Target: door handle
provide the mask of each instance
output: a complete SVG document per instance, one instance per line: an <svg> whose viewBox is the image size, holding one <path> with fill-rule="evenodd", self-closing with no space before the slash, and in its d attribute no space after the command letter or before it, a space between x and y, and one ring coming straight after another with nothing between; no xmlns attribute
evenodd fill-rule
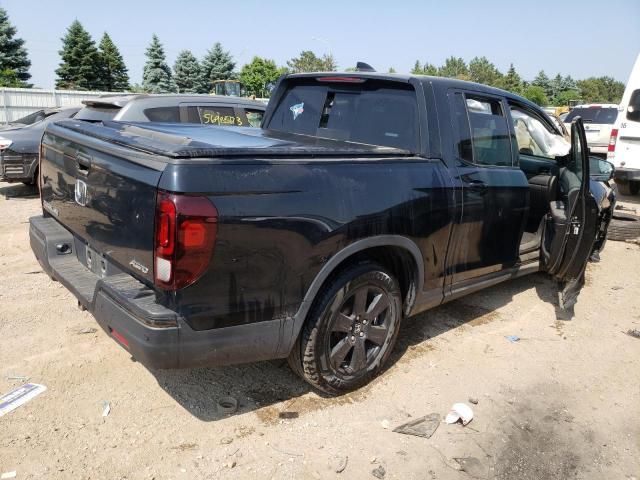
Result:
<svg viewBox="0 0 640 480"><path fill-rule="evenodd" d="M486 188L487 184L483 181L479 180L471 180L466 182L465 181L465 186L466 186L470 188Z"/></svg>

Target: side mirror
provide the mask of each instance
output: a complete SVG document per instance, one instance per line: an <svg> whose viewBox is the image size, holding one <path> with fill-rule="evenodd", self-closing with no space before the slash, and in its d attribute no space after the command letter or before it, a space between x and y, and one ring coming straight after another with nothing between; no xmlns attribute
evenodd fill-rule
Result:
<svg viewBox="0 0 640 480"><path fill-rule="evenodd" d="M599 157L591 156L589 157L590 169L590 177L595 180L604 181L608 181L612 179L614 174L615 168L613 164Z"/></svg>

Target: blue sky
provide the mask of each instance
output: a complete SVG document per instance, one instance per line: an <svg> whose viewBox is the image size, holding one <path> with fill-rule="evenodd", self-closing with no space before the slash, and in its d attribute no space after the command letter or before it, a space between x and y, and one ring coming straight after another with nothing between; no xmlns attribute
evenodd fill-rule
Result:
<svg viewBox="0 0 640 480"><path fill-rule="evenodd" d="M475 56L486 56L505 72L512 61L524 79L532 79L541 68L550 76L559 72L579 78L608 75L625 82L636 57L640 52L640 0L585 0L577 2L552 0L444 1L365 0L361 1L308 0L262 2L255 0L216 1L116 0L101 2L86 0L0 0L28 47L32 64L32 82L38 87L53 88L61 39L72 20L79 19L96 40L107 31L121 50L133 83L140 83L145 58L144 53L153 32L161 38L171 66L180 50L189 48L200 59L216 40L233 54L239 67L256 55L272 58L280 65L307 48L319 54L333 52L340 68L352 66L362 59L381 71L393 67L399 72L409 72L416 59L440 65L451 54L468 60Z"/></svg>

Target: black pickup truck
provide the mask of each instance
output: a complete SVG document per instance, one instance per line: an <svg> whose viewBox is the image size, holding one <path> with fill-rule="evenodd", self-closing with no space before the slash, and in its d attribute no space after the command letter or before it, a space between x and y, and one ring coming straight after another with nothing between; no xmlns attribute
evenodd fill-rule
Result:
<svg viewBox="0 0 640 480"><path fill-rule="evenodd" d="M605 184L590 179L584 130L579 119L573 125L573 146L538 107L522 98L494 88L451 79L357 72L346 74L305 74L285 76L279 81L260 128L208 127L173 124L141 124L105 121L96 125L72 119L49 125L42 140L40 176L43 215L30 219L30 245L45 271L74 293L82 307L91 311L103 329L138 360L152 368L182 368L286 358L294 370L319 389L334 395L361 386L381 370L394 346L402 319L505 280L543 269L560 281L560 303L568 309L576 301L589 257L602 248L615 197Z"/></svg>

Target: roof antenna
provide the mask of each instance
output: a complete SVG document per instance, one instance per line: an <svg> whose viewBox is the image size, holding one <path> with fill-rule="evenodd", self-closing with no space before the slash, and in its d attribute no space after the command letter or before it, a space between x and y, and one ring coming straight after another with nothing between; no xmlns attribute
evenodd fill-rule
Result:
<svg viewBox="0 0 640 480"><path fill-rule="evenodd" d="M355 70L359 72L375 72L376 70L368 64L364 62L357 62Z"/></svg>

